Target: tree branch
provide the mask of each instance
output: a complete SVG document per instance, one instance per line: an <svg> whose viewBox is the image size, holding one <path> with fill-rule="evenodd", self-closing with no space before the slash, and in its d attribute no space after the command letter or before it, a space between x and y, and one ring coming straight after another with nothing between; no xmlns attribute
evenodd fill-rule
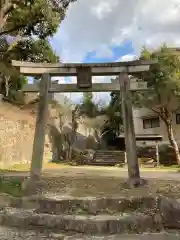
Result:
<svg viewBox="0 0 180 240"><path fill-rule="evenodd" d="M3 15L1 15L3 18L7 15L15 8L15 4L11 3L6 3L8 4L5 4L1 10L1 14Z"/></svg>
<svg viewBox="0 0 180 240"><path fill-rule="evenodd" d="M26 27L28 25L26 24L22 24L20 25L15 27L7 30L5 30L1 32L0 31L0 36L6 35L12 32L17 31L21 29Z"/></svg>
<svg viewBox="0 0 180 240"><path fill-rule="evenodd" d="M0 13L0 31L2 31L2 29L3 29L5 25L10 12L12 12L17 6L20 2L20 0L13 0L11 1L5 1L5 3L1 3L3 2L1 0Z"/></svg>
<svg viewBox="0 0 180 240"><path fill-rule="evenodd" d="M148 108L157 114L160 115L160 112L151 107Z"/></svg>
<svg viewBox="0 0 180 240"><path fill-rule="evenodd" d="M101 138L108 132L110 131L108 130L107 130L101 134L100 137Z"/></svg>

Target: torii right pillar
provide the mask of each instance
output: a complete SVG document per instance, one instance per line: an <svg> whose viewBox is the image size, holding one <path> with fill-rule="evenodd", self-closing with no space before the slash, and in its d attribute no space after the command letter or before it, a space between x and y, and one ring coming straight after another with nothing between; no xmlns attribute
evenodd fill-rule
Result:
<svg viewBox="0 0 180 240"><path fill-rule="evenodd" d="M140 173L138 159L137 155L136 142L134 126L133 118L132 105L132 99L130 89L130 80L127 72L121 72L119 76L120 89L122 109L123 116L124 132L126 151L128 169L129 185L132 187L137 187L144 184L146 182L140 178Z"/></svg>

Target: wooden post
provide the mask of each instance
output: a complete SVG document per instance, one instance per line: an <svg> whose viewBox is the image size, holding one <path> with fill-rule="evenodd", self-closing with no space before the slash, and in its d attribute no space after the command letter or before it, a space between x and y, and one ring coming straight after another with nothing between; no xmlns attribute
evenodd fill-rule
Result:
<svg viewBox="0 0 180 240"><path fill-rule="evenodd" d="M157 167L161 166L160 165L159 154L159 145L157 140L156 142L156 155Z"/></svg>
<svg viewBox="0 0 180 240"><path fill-rule="evenodd" d="M32 180L40 180L42 168L44 151L45 133L45 128L47 119L48 109L48 102L49 98L48 91L50 83L50 76L49 74L45 74L41 76L40 86L40 90L39 103L37 115L36 124L35 134L34 138L33 149L31 167L31 171L30 175Z"/></svg>
<svg viewBox="0 0 180 240"><path fill-rule="evenodd" d="M133 120L132 105L131 94L129 90L130 84L128 73L124 72L125 73L120 73L119 79L121 94L122 106L123 120L124 128L124 132L126 151L128 169L129 181L130 185L135 186L136 186L140 185L141 181L140 180L140 176L139 165L137 156L136 143L135 133Z"/></svg>

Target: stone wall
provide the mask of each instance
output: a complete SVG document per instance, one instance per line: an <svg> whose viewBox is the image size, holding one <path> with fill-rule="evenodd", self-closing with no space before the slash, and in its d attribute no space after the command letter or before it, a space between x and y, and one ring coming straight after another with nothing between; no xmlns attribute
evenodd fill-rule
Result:
<svg viewBox="0 0 180 240"><path fill-rule="evenodd" d="M31 161L33 141L34 137L35 123L35 115L32 111L32 109L21 109L8 103L1 102L0 105L0 167L9 166L18 163L29 162ZM50 156L50 146L47 135L46 139L44 159L47 160Z"/></svg>

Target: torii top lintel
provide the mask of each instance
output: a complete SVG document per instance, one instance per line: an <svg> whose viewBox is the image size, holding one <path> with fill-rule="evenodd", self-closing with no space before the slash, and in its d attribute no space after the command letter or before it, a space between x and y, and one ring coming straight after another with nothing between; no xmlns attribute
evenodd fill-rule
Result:
<svg viewBox="0 0 180 240"><path fill-rule="evenodd" d="M82 68L90 68L92 76L110 76L117 75L122 72L126 72L130 74L134 72L137 72L148 71L150 66L155 63L154 61L136 60L137 61L122 62L100 63L82 63L84 64L76 63L70 63L66 64L58 63L54 64L46 63L38 63L28 62L14 61L13 59L12 63L12 67L13 66L20 69L18 70L23 74L29 76L36 76L44 74L49 74L52 76L77 76L77 69Z"/></svg>

